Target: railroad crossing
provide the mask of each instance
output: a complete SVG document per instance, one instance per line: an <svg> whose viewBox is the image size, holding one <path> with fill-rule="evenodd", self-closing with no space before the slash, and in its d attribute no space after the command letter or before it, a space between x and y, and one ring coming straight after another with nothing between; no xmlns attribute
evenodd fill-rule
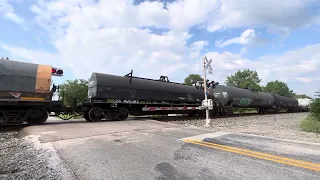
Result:
<svg viewBox="0 0 320 180"><path fill-rule="evenodd" d="M55 120L49 120L45 125L25 127L21 133L28 137L37 139L45 146L52 145L58 154L76 179L122 179L278 179L316 179L320 177L320 145L316 144L277 139L240 133L220 132L213 132L212 130L197 128L145 119L129 119L125 121L86 123L81 120L73 120L68 122Z"/></svg>

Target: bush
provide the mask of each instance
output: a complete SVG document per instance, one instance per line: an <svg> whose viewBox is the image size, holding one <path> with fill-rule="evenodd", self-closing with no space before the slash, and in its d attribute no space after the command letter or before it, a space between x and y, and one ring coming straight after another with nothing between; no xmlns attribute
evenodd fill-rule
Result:
<svg viewBox="0 0 320 180"><path fill-rule="evenodd" d="M309 115L308 117L301 122L300 127L303 131L312 132L320 133L320 123L319 119L316 118L316 117Z"/></svg>
<svg viewBox="0 0 320 180"><path fill-rule="evenodd" d="M312 116L316 118L316 120L320 121L320 99L316 99L314 103L311 104L311 107L310 112Z"/></svg>

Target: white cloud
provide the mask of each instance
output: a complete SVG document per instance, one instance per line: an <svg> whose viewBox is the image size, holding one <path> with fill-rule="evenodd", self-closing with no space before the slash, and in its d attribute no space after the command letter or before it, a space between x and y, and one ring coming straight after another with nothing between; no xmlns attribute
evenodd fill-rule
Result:
<svg viewBox="0 0 320 180"><path fill-rule="evenodd" d="M110 0L106 1L82 0L73 1L57 0L53 1L39 0L31 7L31 11L36 15L35 19L46 31L50 38L50 42L57 50L57 54L46 53L3 44L1 46L14 55L38 63L50 64L64 68L70 67L78 78L88 78L92 72L99 72L122 75L133 69L136 76L157 78L161 75L167 75L173 81L182 81L185 76L192 72L201 73L201 58L204 50L209 42L204 39L188 45L187 41L193 36L188 33L191 27L198 25L211 31L222 30L228 28L244 27L249 28L240 37L228 40L221 44L225 46L233 43L239 43L245 45L251 45L258 37L252 28L259 27L266 27L270 30L276 30L287 31L305 26L314 22L315 17L304 14L304 9L314 1L309 0L301 1L296 0L277 3L273 0L267 1L257 0L253 1L247 0L201 0L202 4L193 0L179 0L168 4L165 10L164 4L158 1L146 1L135 6L132 0ZM277 79L290 81L300 77L309 77L310 73L314 72L319 69L319 44L290 52L280 56L267 56L252 60L244 58L242 54L209 52L205 54L213 60L212 65L214 72L212 78L223 82L228 74L242 68L257 69L261 78L266 81ZM167 29L165 33L156 33L148 29L158 30L158 28ZM246 53L244 48L241 53Z"/></svg>
<svg viewBox="0 0 320 180"><path fill-rule="evenodd" d="M13 8L8 2L8 0L0 0L0 15L2 15L9 20L10 20L20 25L25 28L27 28L24 18L21 17L16 14Z"/></svg>
<svg viewBox="0 0 320 180"><path fill-rule="evenodd" d="M191 52L189 57L192 59L195 59L201 56L203 50L205 50L204 48L209 45L209 42L207 41L203 41L203 40L201 41L197 41L191 44L190 49L193 52Z"/></svg>
<svg viewBox="0 0 320 180"><path fill-rule="evenodd" d="M252 0L227 0L223 1L217 0L203 0L199 3L193 0L178 0L171 3L167 3L166 9L164 9L164 4L159 1L155 1L151 2L147 1L143 2L137 6L133 5L133 0L116 0L100 1L97 4L90 0L66 1L59 0L47 2L43 0L38 0L38 4L31 7L32 11L38 15L37 18L38 22L48 29L58 30L62 34L64 26L70 27L70 21L74 29L81 28L85 25L94 28L102 26L107 27L127 28L147 26L154 26L158 28L167 28L176 31L187 31L190 27L198 25L204 27L213 32L222 29L244 27L266 27L271 31L279 31L287 33L294 29L303 27L320 22L320 16L316 13L312 14L308 13L309 7L316 6L317 0L307 0L303 1L299 0L285 1L272 0L268 1L260 0L250 1Z"/></svg>
<svg viewBox="0 0 320 180"><path fill-rule="evenodd" d="M257 45L261 44L265 42L265 40L264 40L256 34L254 29L247 29L239 36L241 37L237 37L224 41L225 42L218 41L215 43L217 47L221 48L232 44L238 44L251 46L253 45Z"/></svg>
<svg viewBox="0 0 320 180"><path fill-rule="evenodd" d="M210 5L208 0L206 3L195 3L189 0L180 2L178 1L167 5L167 9L164 9L162 3L157 1L151 2L146 1L136 6L131 3L134 1L117 0L101 1L97 3L82 0L78 1L55 1L47 2L39 0L37 5L32 6L31 10L35 13L37 22L48 30L55 46L64 62L70 66L78 76L89 76L81 72L87 71L89 74L92 70L96 71L122 74L132 68L140 75L152 75L152 77L158 77L158 75L167 75L178 76L174 71L184 71L185 66L201 56L201 50L209 43L206 41L199 41L187 46L187 40L192 36L187 33L188 28L204 17L209 9L203 11L204 7ZM142 30L141 27L169 28L168 32L161 34L155 34L150 30ZM156 67L156 71L148 74L142 73ZM198 12L197 15L188 13L192 10ZM173 14L178 12L183 14Z"/></svg>
<svg viewBox="0 0 320 180"><path fill-rule="evenodd" d="M317 76L315 77L297 77L296 79L302 82L307 83L313 82L316 81L320 81L320 74L319 73L315 75Z"/></svg>
<svg viewBox="0 0 320 180"><path fill-rule="evenodd" d="M306 82L306 83L314 81L313 80L313 78L307 77L297 77L296 79L302 82Z"/></svg>
<svg viewBox="0 0 320 180"><path fill-rule="evenodd" d="M220 2L218 10L215 16L210 17L208 25L208 30L214 32L223 29L232 28L253 27L251 28L260 27L267 27L269 31L287 33L295 29L308 26L319 22L320 17L318 13L311 14L307 8L320 6L318 0L293 0L287 1L271 0L267 1L261 0L224 0Z"/></svg>
<svg viewBox="0 0 320 180"><path fill-rule="evenodd" d="M59 55L55 54L51 54L46 52L36 51L34 51L19 47L7 45L8 44L1 44L0 42L0 47L10 52L11 55L17 58L19 58L19 61L29 62L39 64L45 64L54 66L58 64L61 64L61 61L59 61Z"/></svg>

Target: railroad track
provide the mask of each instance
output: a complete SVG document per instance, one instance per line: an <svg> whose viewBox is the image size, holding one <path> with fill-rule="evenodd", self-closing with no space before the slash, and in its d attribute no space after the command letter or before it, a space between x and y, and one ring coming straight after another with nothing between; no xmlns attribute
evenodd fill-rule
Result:
<svg viewBox="0 0 320 180"><path fill-rule="evenodd" d="M205 119L205 116L197 116L189 117L187 115L183 116L164 116L152 117L148 117L154 120L165 122L176 121L181 121L186 120L186 121L190 120L194 120ZM224 116L220 115L216 115L212 117L210 117L211 119L224 118L238 117L253 116L257 116L276 115L276 114L268 114L250 113L245 113L241 114L235 114ZM278 114L287 114L287 112L279 112ZM300 113L298 112L297 112L295 113Z"/></svg>
<svg viewBox="0 0 320 180"><path fill-rule="evenodd" d="M188 117L188 115L184 115L180 116L136 116L128 118L128 120L146 120L151 119L156 120L162 122L181 121L183 121L205 119L205 115L203 116L198 116ZM1 124L0 127L0 133L2 132L15 131L19 131L28 126L29 125L25 123L23 124ZM245 113L241 114L234 114L226 116L217 115L209 118L213 119L222 118L241 117L250 116L254 116L259 115L257 116L273 115L277 115L275 114L268 114L250 113ZM280 112L276 114L285 114L288 112ZM76 121L70 121L70 123L79 123L79 121L75 122ZM59 124L59 122L54 122L54 124ZM65 120L62 120L60 121L66 123ZM43 125L48 124L52 124L47 122ZM83 122L83 123L87 123L84 119ZM105 120L105 122L108 122L110 120Z"/></svg>

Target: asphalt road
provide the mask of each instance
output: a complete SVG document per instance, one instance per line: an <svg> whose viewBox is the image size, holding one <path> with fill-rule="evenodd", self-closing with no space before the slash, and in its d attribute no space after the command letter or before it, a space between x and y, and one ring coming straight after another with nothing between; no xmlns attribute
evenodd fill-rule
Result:
<svg viewBox="0 0 320 180"><path fill-rule="evenodd" d="M69 122L50 121L44 125L27 127L23 130L24 135L39 135L39 140L43 143L52 143L57 152L76 179L168 179L172 180L207 179L275 179L280 180L291 179L320 179L320 145L316 144L295 142L249 135L221 132L214 132L207 130L160 122L152 120L133 120L114 122L87 123L82 120Z"/></svg>

